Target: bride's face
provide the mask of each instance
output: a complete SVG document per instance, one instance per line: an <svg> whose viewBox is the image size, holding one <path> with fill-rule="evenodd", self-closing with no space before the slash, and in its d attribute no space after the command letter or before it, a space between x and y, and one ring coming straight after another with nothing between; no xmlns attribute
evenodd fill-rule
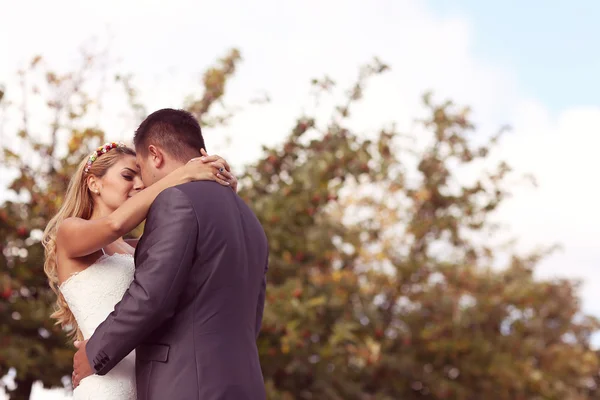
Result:
<svg viewBox="0 0 600 400"><path fill-rule="evenodd" d="M97 198L97 201L101 202L111 210L115 210L129 198L137 193L144 188L138 168L136 166L136 160L134 156L128 155L123 155L116 163L110 167L99 181L100 185L100 194Z"/></svg>

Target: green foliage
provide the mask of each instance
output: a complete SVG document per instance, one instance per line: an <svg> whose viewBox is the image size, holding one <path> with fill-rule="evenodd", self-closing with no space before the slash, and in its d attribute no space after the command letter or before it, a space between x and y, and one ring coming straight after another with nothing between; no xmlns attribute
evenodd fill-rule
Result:
<svg viewBox="0 0 600 400"><path fill-rule="evenodd" d="M360 70L359 78L326 122L309 115L300 116L281 145L264 149L263 155L243 172L240 195L256 212L268 235L271 251L267 305L258 345L269 399L499 399L550 399L571 400L597 398L598 357L590 347L590 336L600 328L597 320L582 313L574 282L563 280L542 281L533 278L536 263L550 250L525 256L493 247L489 238L496 232L490 217L510 192L507 181L512 169L502 162L466 183L458 178L461 171L481 172L480 164L489 161L500 134L477 146L468 111L449 102L438 104L427 94L422 101L429 116L419 124L419 148L392 127L384 127L369 139L351 128L352 107L362 98L368 79L387 72L387 66L376 59ZM56 210L75 164L103 138L103 132L83 124L89 99L77 84L78 74L60 76L46 72L50 93L61 93L48 106L57 115L48 135L33 134L25 125L20 136L32 153L15 154L5 150L2 160L19 173L10 190L21 194L20 201L8 202L0 213L1 255L0 264L0 352L0 375L16 367L19 387L10 398L27 399L31 383L41 379L47 387L59 385L61 376L70 374L72 349L48 318L52 297L44 279L38 233ZM220 102L241 58L235 49L204 74L202 94L188 98L185 105L205 125L218 125L229 117L209 115L215 102ZM144 110L127 76L121 79L135 111ZM315 91L336 92L335 82L328 78L312 81ZM58 137L67 137L68 152L60 152ZM29 73L39 73L43 60L35 61ZM491 268L501 262L503 253L511 256L502 268ZM40 159L34 166L28 161Z"/></svg>
<svg viewBox="0 0 600 400"><path fill-rule="evenodd" d="M539 281L533 278L534 267L546 252L520 257L514 253L503 269L492 269L501 253L481 240L496 232L490 216L508 195L507 182L511 169L504 161L466 185L456 178L462 169L477 170L478 161L486 161L501 135L495 135L484 146L473 146L468 109L459 109L450 102L436 105L427 94L423 102L430 116L420 123L426 145L412 149L409 142L399 149L403 135L384 128L374 140L367 140L352 130L348 120L352 104L360 99L366 78L387 68L377 61L361 71L358 83L349 91L348 99L333 111L332 121L320 128L310 116L300 118L283 144L265 151L265 157L248 169L241 196L253 206L266 228L272 251L268 305L259 345L270 399L540 399L585 399L592 395L599 358L590 348L590 335L598 329L598 320L581 314L576 284L567 280ZM314 81L315 86L330 90L332 80Z"/></svg>

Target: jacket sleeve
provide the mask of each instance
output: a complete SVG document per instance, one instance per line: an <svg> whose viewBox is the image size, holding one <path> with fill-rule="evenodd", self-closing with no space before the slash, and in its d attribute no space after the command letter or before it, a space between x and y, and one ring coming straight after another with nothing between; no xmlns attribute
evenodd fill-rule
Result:
<svg viewBox="0 0 600 400"><path fill-rule="evenodd" d="M255 331L255 335L257 339L261 329L264 310L267 284L266 276L268 269L268 251L267 253L267 259L265 263L264 271L264 275L259 293L259 296L257 304L256 320Z"/></svg>
<svg viewBox="0 0 600 400"><path fill-rule="evenodd" d="M193 263L198 233L198 222L194 211L186 195L177 188L171 188L162 192L154 202L149 212L143 236L136 249L136 269L134 279L121 301L116 305L114 310L98 328L87 343L86 352L91 365L98 375L104 375L140 344L148 334L174 315L180 295L185 285Z"/></svg>

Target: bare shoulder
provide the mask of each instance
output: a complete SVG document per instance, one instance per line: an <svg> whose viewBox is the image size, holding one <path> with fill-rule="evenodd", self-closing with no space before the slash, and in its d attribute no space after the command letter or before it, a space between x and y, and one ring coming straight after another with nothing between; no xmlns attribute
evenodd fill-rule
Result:
<svg viewBox="0 0 600 400"><path fill-rule="evenodd" d="M68 217L61 222L57 227L57 241L63 236L79 226L87 220L77 217Z"/></svg>
<svg viewBox="0 0 600 400"><path fill-rule="evenodd" d="M71 225L80 223L83 221L87 221L82 218L78 217L67 217L59 224L59 228L65 226L71 226Z"/></svg>

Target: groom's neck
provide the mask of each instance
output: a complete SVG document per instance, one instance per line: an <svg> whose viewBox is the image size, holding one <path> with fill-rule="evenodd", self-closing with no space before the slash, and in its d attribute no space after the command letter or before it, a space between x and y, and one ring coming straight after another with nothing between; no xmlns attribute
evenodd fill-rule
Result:
<svg viewBox="0 0 600 400"><path fill-rule="evenodd" d="M165 176L169 174L178 168L186 164L182 162L175 160L170 160L165 163L165 164L162 169L164 175L162 176Z"/></svg>
<svg viewBox="0 0 600 400"><path fill-rule="evenodd" d="M162 167L160 169L160 174L159 179L169 174L178 168L183 166L191 159L200 155L200 151L198 154L187 154L183 157L174 157L166 151L163 152L164 160Z"/></svg>

